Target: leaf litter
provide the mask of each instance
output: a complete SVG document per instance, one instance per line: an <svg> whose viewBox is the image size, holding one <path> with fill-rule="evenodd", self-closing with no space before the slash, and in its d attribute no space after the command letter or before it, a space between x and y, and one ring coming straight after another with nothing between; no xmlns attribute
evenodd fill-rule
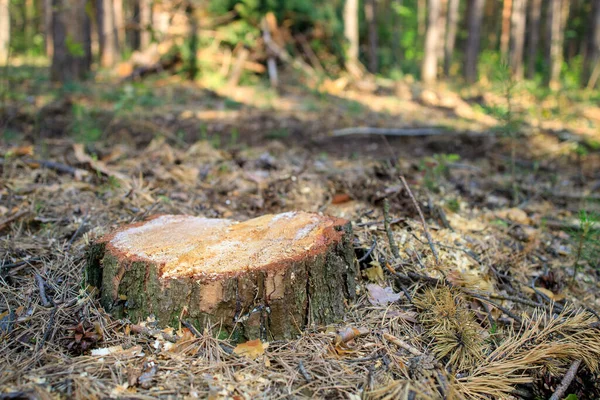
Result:
<svg viewBox="0 0 600 400"><path fill-rule="evenodd" d="M34 394L41 398L201 398L222 399L281 398L418 399L461 398L468 399L550 397L571 364L580 360L581 368L571 390L581 398L599 396L600 324L594 310L600 306L596 271L591 263L581 265L572 284L573 232L549 227L543 221L574 215L569 203L555 200L544 190L555 177L536 172L539 192L528 192L528 202L511 208L505 180L487 179L486 174L500 175L501 168L484 159L464 160L474 167L451 169L437 180L437 191L426 190L426 173L419 169L419 160L406 154L394 165L386 155L352 160L334 155L317 157L306 149L273 141L242 148L215 149L204 140L183 149L163 138L155 138L143 146L98 144L94 150L64 140L54 141L45 157L69 168L36 161L39 149L31 145L1 147L3 184L0 188L0 284L1 393ZM329 327L311 326L297 339L287 341L257 340L240 343L218 337L219 325L201 327L202 331L158 329L153 321L116 320L99 308L95 291L82 285L86 244L118 225L164 212L243 219L296 209L332 214L352 220L358 259L371 251L360 264L364 276L358 288L359 300L349 306L345 320ZM399 170L406 175L428 223L431 239L426 236L412 202L398 180ZM398 247L398 258L392 253L383 221L382 199L389 199L392 237ZM565 182L580 174L563 159L557 159ZM430 240L437 250L439 261L433 255ZM44 295L51 305L43 306Z"/></svg>

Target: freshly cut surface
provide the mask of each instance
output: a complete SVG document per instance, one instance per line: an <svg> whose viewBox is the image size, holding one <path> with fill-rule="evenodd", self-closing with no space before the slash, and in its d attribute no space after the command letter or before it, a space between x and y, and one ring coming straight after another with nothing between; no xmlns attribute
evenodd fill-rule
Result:
<svg viewBox="0 0 600 400"><path fill-rule="evenodd" d="M354 280L356 272L351 244L349 224L345 220L303 212L289 212L281 214L271 214L243 222L176 215L162 215L141 223L126 226L100 239L90 248L88 260L88 281L101 289L102 304L107 310L120 317L142 319L154 314L162 325L179 324L181 318L188 318L200 328L207 324L216 324L227 333L252 338L260 336L278 338L295 336L307 324L332 322L343 315L346 299L354 299Z"/></svg>

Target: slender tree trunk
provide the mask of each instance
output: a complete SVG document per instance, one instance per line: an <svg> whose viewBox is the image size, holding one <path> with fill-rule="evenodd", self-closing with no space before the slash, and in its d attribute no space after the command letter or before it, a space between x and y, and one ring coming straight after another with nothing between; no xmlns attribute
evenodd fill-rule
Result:
<svg viewBox="0 0 600 400"><path fill-rule="evenodd" d="M197 35L198 31L198 23L195 11L195 7L190 2L186 7L186 14L188 18L189 30L189 47L188 74L188 79L192 81L196 79L198 72L197 56L198 44L198 39Z"/></svg>
<svg viewBox="0 0 600 400"><path fill-rule="evenodd" d="M142 50L146 49L150 44L151 40L151 36L152 10L151 0L139 0L139 23L140 27L139 34L139 49Z"/></svg>
<svg viewBox="0 0 600 400"><path fill-rule="evenodd" d="M598 76L600 73L600 2L596 2L593 7L589 25L588 46L584 63L584 77L583 81L587 86L590 89L594 88L598 81Z"/></svg>
<svg viewBox="0 0 600 400"><path fill-rule="evenodd" d="M118 47L120 49L124 49L125 45L125 20L124 15L123 0L114 0L113 4L114 8L114 20L116 32Z"/></svg>
<svg viewBox="0 0 600 400"><path fill-rule="evenodd" d="M52 14L53 30L52 28L54 48L51 69L51 76L52 80L62 82L85 79L89 74L91 62L90 37L90 23L88 15L86 11L87 0L53 0L52 4L53 16Z"/></svg>
<svg viewBox="0 0 600 400"><path fill-rule="evenodd" d="M359 35L358 12L359 0L346 0L344 8L344 34L349 43L349 44L346 56L346 60L348 63L356 65L358 63L359 49Z"/></svg>
<svg viewBox="0 0 600 400"><path fill-rule="evenodd" d="M104 67L112 67L116 62L118 58L118 40L117 31L115 23L115 19L114 4L113 0L96 0L98 24L98 33L100 49L100 65Z"/></svg>
<svg viewBox="0 0 600 400"><path fill-rule="evenodd" d="M10 50L10 25L9 4L9 0L0 0L0 65L2 65L8 61Z"/></svg>
<svg viewBox="0 0 600 400"><path fill-rule="evenodd" d="M393 7L391 11L393 27L392 28L393 32L392 39L392 47L394 58L395 63L397 67L400 67L402 62L401 45L402 32L401 17L397 11ZM396 4L399 10L402 6L403 0L393 0L391 4Z"/></svg>
<svg viewBox="0 0 600 400"><path fill-rule="evenodd" d="M480 49L481 35L481 25L483 14L483 9L485 4L485 0L469 0L468 21L468 35L465 54L465 67L464 72L465 80L469 83L477 82L477 66Z"/></svg>
<svg viewBox="0 0 600 400"><path fill-rule="evenodd" d="M438 63L443 66L445 62L444 58L445 56L445 41L447 30L447 22L448 4L448 0L440 0L440 7L438 23L439 30L438 39L437 55Z"/></svg>
<svg viewBox="0 0 600 400"><path fill-rule="evenodd" d="M511 38L510 61L512 75L517 80L522 80L524 71L523 68L523 57L525 37L526 13L526 0L513 0L512 21Z"/></svg>
<svg viewBox="0 0 600 400"><path fill-rule="evenodd" d="M550 8L548 13L550 32L550 50L548 56L548 64L550 68L548 80L548 86L553 90L558 90L560 86L560 74L563 61L564 26L566 23L566 19L568 12L568 0L550 0Z"/></svg>
<svg viewBox="0 0 600 400"><path fill-rule="evenodd" d="M429 7L428 24L425 40L424 57L422 64L421 75L422 80L426 83L434 83L437 77L438 44L440 37L439 33L440 33L438 22L440 13L440 0L428 0Z"/></svg>
<svg viewBox="0 0 600 400"><path fill-rule="evenodd" d="M538 52L538 48L540 32L541 6L541 0L531 0L529 21L530 26L528 40L528 46L527 75L528 79L533 79L535 75L535 65Z"/></svg>
<svg viewBox="0 0 600 400"><path fill-rule="evenodd" d="M53 39L52 16L52 0L43 0L44 23L44 27L45 49L47 57L52 58L54 45L53 44Z"/></svg>
<svg viewBox="0 0 600 400"><path fill-rule="evenodd" d="M376 8L375 0L365 0L364 10L365 12L365 17L368 29L368 65L370 73L377 73L378 69L378 58L377 54L378 46L378 39L376 15Z"/></svg>
<svg viewBox="0 0 600 400"><path fill-rule="evenodd" d="M446 34L444 52L445 52L444 61L444 72L445 76L449 76L454 50L459 17L459 8L460 0L449 0L448 5L447 30Z"/></svg>
<svg viewBox="0 0 600 400"><path fill-rule="evenodd" d="M417 5L417 21L418 27L417 31L420 38L424 36L426 31L427 6L427 0L418 0Z"/></svg>
<svg viewBox="0 0 600 400"><path fill-rule="evenodd" d="M502 14L502 24L500 42L500 50L502 58L506 59L508 54L510 37L510 28L512 5L512 0L504 0Z"/></svg>

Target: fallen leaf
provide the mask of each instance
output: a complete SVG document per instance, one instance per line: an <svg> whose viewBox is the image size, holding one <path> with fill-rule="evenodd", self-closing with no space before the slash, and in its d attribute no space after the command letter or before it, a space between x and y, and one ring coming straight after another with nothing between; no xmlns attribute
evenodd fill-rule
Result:
<svg viewBox="0 0 600 400"><path fill-rule="evenodd" d="M370 283L366 285L368 292L368 298L369 302L373 305L383 305L394 302L398 300L402 297L402 293L395 293L391 287L386 287L384 288L379 285Z"/></svg>
<svg viewBox="0 0 600 400"><path fill-rule="evenodd" d="M351 200L351 198L348 194L344 193L340 193L342 194L337 194L333 196L332 200L332 204L340 204L345 203Z"/></svg>
<svg viewBox="0 0 600 400"><path fill-rule="evenodd" d="M261 339L257 339L246 342L238 344L234 349L234 353L243 356L247 357L253 360L264 354L265 350L268 346L268 343L264 343L259 340Z"/></svg>
<svg viewBox="0 0 600 400"><path fill-rule="evenodd" d="M383 270L380 264L376 261L373 261L369 264L373 266L369 268L367 268L362 272L365 277L370 281L374 282L383 281L384 277Z"/></svg>

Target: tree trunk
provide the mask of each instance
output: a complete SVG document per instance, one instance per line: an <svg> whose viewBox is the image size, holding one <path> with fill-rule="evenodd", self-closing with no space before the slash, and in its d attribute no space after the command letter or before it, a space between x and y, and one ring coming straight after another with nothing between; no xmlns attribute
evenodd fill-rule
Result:
<svg viewBox="0 0 600 400"><path fill-rule="evenodd" d="M548 80L548 86L553 90L558 90L560 87L560 75L563 59L564 26L566 23L566 19L568 12L568 0L550 0L550 6L548 14L550 33L550 50L548 56L549 73Z"/></svg>
<svg viewBox="0 0 600 400"><path fill-rule="evenodd" d="M594 88L598 81L598 76L600 73L600 2L597 1L593 7L589 25L588 46L584 63L583 83L590 89Z"/></svg>
<svg viewBox="0 0 600 400"><path fill-rule="evenodd" d="M438 44L440 36L439 31L440 0L428 0L429 7L428 24L425 40L424 57L422 64L421 74L422 80L426 83L430 83L435 82L437 75L437 64Z"/></svg>
<svg viewBox="0 0 600 400"><path fill-rule="evenodd" d="M504 0L503 6L502 17L502 27L500 41L500 50L502 58L506 60L508 54L510 37L511 16L512 8L512 0Z"/></svg>
<svg viewBox="0 0 600 400"><path fill-rule="evenodd" d="M44 14L44 20L45 46L46 56L51 59L53 56L54 45L53 42L53 30L52 17L53 13L52 8L52 0L43 0Z"/></svg>
<svg viewBox="0 0 600 400"><path fill-rule="evenodd" d="M139 50L143 51L150 45L151 41L151 30L150 32L152 21L152 11L151 0L139 0L139 29Z"/></svg>
<svg viewBox="0 0 600 400"><path fill-rule="evenodd" d="M98 33L100 52L100 65L103 67L112 67L118 59L118 37L115 22L114 0L96 0Z"/></svg>
<svg viewBox="0 0 600 400"><path fill-rule="evenodd" d="M437 23L439 28L438 36L437 59L439 64L443 66L445 63L445 40L447 32L447 22L448 4L448 0L440 0L439 18Z"/></svg>
<svg viewBox="0 0 600 400"><path fill-rule="evenodd" d="M10 51L10 23L9 4L9 0L0 0L0 65L3 65L8 62Z"/></svg>
<svg viewBox="0 0 600 400"><path fill-rule="evenodd" d="M376 15L376 7L375 0L365 0L364 8L366 21L368 30L368 68L371 73L377 73L378 69L378 57L377 53L378 47L378 37Z"/></svg>
<svg viewBox="0 0 600 400"><path fill-rule="evenodd" d="M62 82L82 80L89 76L91 61L91 53L90 22L86 10L87 0L53 0L52 7L53 12L52 16L53 54L51 69L51 80Z"/></svg>
<svg viewBox="0 0 600 400"><path fill-rule="evenodd" d="M526 0L513 0L511 36L510 61L511 70L513 77L517 80L522 80L524 71L523 68L523 57L525 37L526 19Z"/></svg>
<svg viewBox="0 0 600 400"><path fill-rule="evenodd" d="M345 301L355 299L355 267L350 225L344 220L300 212L293 212L275 215L266 215L240 224L229 220L167 215L156 217L148 221L127 226L99 240L88 251L87 282L100 289L102 306L117 318L127 318L136 323L154 314L160 326L178 326L182 320L187 320L202 330L209 325L238 340L260 338L264 340L289 339L298 336L303 328L313 324L328 324L341 319L345 311Z"/></svg>
<svg viewBox="0 0 600 400"><path fill-rule="evenodd" d="M468 35L465 54L465 66L464 73L465 79L468 83L472 83L478 80L477 71L478 59L480 50L481 32L481 23L483 15L483 9L485 4L485 0L469 0L468 21Z"/></svg>
<svg viewBox="0 0 600 400"><path fill-rule="evenodd" d="M452 62L459 18L459 10L460 0L449 0L448 5L447 30L446 34L444 52L445 50L444 63L444 72L445 76L449 76Z"/></svg>
<svg viewBox="0 0 600 400"><path fill-rule="evenodd" d="M356 65L358 63L359 51L359 34L358 11L359 0L346 0L344 8L344 35L349 44L346 55L346 60L348 63Z"/></svg>
<svg viewBox="0 0 600 400"><path fill-rule="evenodd" d="M392 46L395 64L399 68L401 67L402 59L401 41L402 37L402 21L399 12L402 6L403 0L393 0L391 4L396 4L397 10L392 8L391 12L393 24L392 31L393 29L392 40Z"/></svg>
<svg viewBox="0 0 600 400"><path fill-rule="evenodd" d="M189 57L187 69L188 80L194 81L198 74L198 57L197 53L198 49L198 39L197 35L198 31L198 23L195 8L192 3L188 3L186 7L186 14L188 18L189 30Z"/></svg>
<svg viewBox="0 0 600 400"><path fill-rule="evenodd" d="M118 49L125 49L125 21L123 4L123 0L114 0L114 20L116 35L117 37Z"/></svg>
<svg viewBox="0 0 600 400"><path fill-rule="evenodd" d="M529 24L528 49L527 72L528 79L533 79L535 76L535 65L537 57L540 32L541 6L541 0L531 0L530 12L529 19L530 23Z"/></svg>

